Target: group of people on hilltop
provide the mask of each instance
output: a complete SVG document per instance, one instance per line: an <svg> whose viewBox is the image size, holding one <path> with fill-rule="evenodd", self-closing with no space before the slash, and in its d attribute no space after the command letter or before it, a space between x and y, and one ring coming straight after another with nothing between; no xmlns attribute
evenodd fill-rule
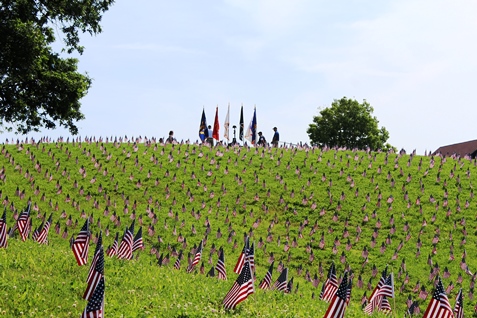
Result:
<svg viewBox="0 0 477 318"><path fill-rule="evenodd" d="M274 134L272 138L271 145L274 147L278 147L279 139L279 133L276 126L272 129L274 130ZM258 131L259 138L257 144L259 146L266 146L267 144L267 142L261 131L259 133Z"/></svg>
<svg viewBox="0 0 477 318"><path fill-rule="evenodd" d="M214 146L213 135L213 131L211 127L211 125L208 126L208 127L203 130L207 130L207 138L203 139L205 140L203 141L208 143L212 146ZM279 133L276 126L273 128L274 134L271 143L272 147L278 147L279 139ZM177 141L174 136L174 132L171 130L168 137L164 140L159 140L166 144L170 144L178 142ZM266 146L267 144L266 138L264 137L262 131L258 132L259 140L258 138L257 146ZM205 131L201 131L205 136Z"/></svg>

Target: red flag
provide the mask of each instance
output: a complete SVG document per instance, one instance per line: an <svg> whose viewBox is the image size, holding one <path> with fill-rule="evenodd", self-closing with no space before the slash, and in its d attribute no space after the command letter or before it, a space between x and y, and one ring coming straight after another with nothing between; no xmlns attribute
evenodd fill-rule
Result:
<svg viewBox="0 0 477 318"><path fill-rule="evenodd" d="M216 107L216 111L215 120L214 122L213 133L212 137L218 141L219 139L219 124L218 111L218 107Z"/></svg>

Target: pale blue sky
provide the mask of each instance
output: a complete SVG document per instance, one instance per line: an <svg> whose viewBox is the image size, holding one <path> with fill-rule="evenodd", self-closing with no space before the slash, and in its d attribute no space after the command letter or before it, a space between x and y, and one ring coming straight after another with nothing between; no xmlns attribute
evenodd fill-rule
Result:
<svg viewBox="0 0 477 318"><path fill-rule="evenodd" d="M477 3L473 0L442 1L438 0L358 1L281 0L171 1L146 0L124 1L118 0L102 19L103 33L94 37L84 36L82 42L86 49L79 66L94 79L92 88L82 102L85 120L78 123L81 136L107 136L116 135L165 137L173 129L178 139L196 140L203 106L212 125L218 105L222 137L227 105L231 105L231 125L238 124L240 105L244 106L245 125L249 124L256 104L258 127L270 141L273 125L278 127L283 142L310 142L305 131L320 107L328 107L333 100L345 96L368 101L374 108L374 114L390 134L389 142L396 147L423 154L425 150L434 150L441 145L477 139L475 125L477 109L473 93L477 91ZM64 130L45 131L34 136L69 136ZM0 134L0 142L11 136Z"/></svg>

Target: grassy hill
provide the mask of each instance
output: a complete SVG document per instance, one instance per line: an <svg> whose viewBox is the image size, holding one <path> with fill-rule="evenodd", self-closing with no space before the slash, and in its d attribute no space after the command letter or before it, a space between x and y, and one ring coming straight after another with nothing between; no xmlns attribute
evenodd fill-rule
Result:
<svg viewBox="0 0 477 318"><path fill-rule="evenodd" d="M196 144L162 145L154 141L92 138L86 141L23 143L1 146L0 165L0 200L7 209L8 228L14 225L14 217L32 200L33 229L52 213L54 227L50 230L48 246L29 241L23 243L18 236L9 239L7 249L0 249L0 313L9 316L41 316L64 317L80 315L87 303L82 299L89 265L78 267L69 246L70 236L76 236L87 217L91 217L93 238L103 231L103 243L106 247L134 221L143 227L145 249L129 261L106 257L105 264L106 285L105 315L114 317L219 316L225 314L220 303L238 275L232 272L247 234L255 244L256 287L267 271L271 260L275 261L273 281L278 277L277 264L289 267L289 277L295 280L292 294L259 290L229 314L236 316L282 316L295 317L322 316L329 305L317 298L331 262L335 263L339 275L347 268L354 272L351 301L345 317L362 317L361 299L365 293L370 294L386 265L395 277L396 299L391 303L399 316L403 316L408 298L418 301L423 313L432 295L434 277L439 274L446 288L451 285L449 296L452 306L459 288L463 288L466 315L473 313L473 274L477 269L475 233L477 226L472 181L477 174L476 161L460 158L447 158L376 152L327 149L208 147ZM228 281L220 281L197 272L190 274L185 273L186 256L180 271L173 268L176 253L182 251L187 255L207 235L207 240L202 257L206 273L218 260L216 249L224 248ZM161 255L170 259L170 264L158 266L156 260ZM418 298L421 285L429 294L426 300ZM186 238L186 244L179 242L178 237Z"/></svg>

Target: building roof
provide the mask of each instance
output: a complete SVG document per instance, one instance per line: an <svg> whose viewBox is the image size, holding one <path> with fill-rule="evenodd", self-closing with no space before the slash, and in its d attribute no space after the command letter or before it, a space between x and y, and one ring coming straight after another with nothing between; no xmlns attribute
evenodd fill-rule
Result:
<svg viewBox="0 0 477 318"><path fill-rule="evenodd" d="M439 147L433 154L439 154L446 156L454 155L458 155L462 157L466 155L471 155L475 156L474 152L476 152L477 148L477 140L472 140L470 141L464 142L443 146Z"/></svg>

